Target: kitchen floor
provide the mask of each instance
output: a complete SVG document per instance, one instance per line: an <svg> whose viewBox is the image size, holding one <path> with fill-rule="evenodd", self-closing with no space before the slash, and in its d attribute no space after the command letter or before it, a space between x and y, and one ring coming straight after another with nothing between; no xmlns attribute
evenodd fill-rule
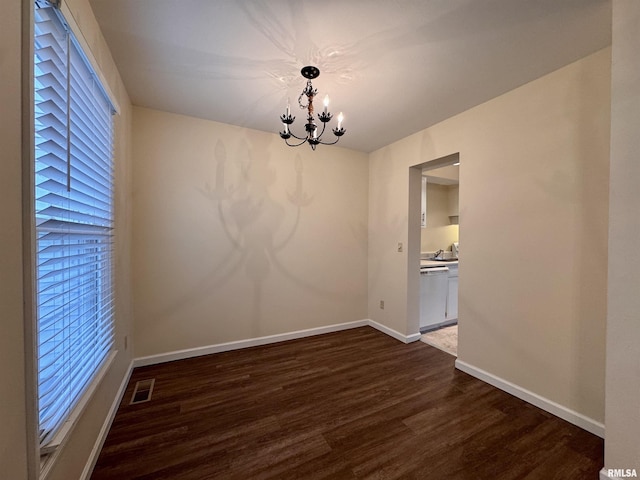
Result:
<svg viewBox="0 0 640 480"><path fill-rule="evenodd" d="M421 337L421 341L427 344L435 347L452 355L457 356L457 350L458 324L425 333Z"/></svg>

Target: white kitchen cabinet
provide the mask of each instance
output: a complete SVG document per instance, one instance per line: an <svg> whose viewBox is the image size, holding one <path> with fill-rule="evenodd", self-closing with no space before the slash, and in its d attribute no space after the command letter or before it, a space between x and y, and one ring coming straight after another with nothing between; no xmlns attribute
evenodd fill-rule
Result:
<svg viewBox="0 0 640 480"><path fill-rule="evenodd" d="M427 177L423 176L422 177L421 202L421 227L424 228L426 227L427 218Z"/></svg>
<svg viewBox="0 0 640 480"><path fill-rule="evenodd" d="M429 268L422 268L420 273L421 281L420 320L420 328L422 329L439 325L446 321L446 313L448 290L448 275L449 269L446 267L433 267Z"/></svg>
<svg viewBox="0 0 640 480"><path fill-rule="evenodd" d="M448 193L448 211L450 223L453 225L459 225L459 200L458 198L459 194L459 189L458 185L450 186Z"/></svg>
<svg viewBox="0 0 640 480"><path fill-rule="evenodd" d="M448 321L457 320L458 316L458 265L449 265L448 289L447 296L446 319Z"/></svg>
<svg viewBox="0 0 640 480"><path fill-rule="evenodd" d="M449 187L448 193L448 212L449 216L459 216L459 185Z"/></svg>

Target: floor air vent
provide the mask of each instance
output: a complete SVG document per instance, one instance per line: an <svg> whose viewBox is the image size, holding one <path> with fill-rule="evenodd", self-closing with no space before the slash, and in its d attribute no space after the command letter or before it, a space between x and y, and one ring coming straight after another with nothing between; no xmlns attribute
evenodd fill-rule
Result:
<svg viewBox="0 0 640 480"><path fill-rule="evenodd" d="M146 380L143 380L136 382L135 387L130 403L130 405L142 403L146 402L151 400L155 379L150 379Z"/></svg>

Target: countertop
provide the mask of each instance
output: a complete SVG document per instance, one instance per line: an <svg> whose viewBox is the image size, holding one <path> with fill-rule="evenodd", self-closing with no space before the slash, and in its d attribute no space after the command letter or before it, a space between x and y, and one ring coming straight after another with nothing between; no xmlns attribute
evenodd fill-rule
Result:
<svg viewBox="0 0 640 480"><path fill-rule="evenodd" d="M423 267L437 267L456 266L458 265L458 261L448 261L426 260L421 260L420 262L420 266Z"/></svg>

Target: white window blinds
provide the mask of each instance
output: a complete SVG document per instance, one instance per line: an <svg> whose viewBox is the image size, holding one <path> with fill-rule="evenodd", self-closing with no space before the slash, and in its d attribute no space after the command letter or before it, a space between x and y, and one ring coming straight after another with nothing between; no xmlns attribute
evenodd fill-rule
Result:
<svg viewBox="0 0 640 480"><path fill-rule="evenodd" d="M112 130L112 107L72 35L67 29L56 9L36 5L34 30L35 146L35 214L37 238L37 267L38 385L40 440L43 451L66 420L108 355L113 343L112 235L113 231Z"/></svg>

